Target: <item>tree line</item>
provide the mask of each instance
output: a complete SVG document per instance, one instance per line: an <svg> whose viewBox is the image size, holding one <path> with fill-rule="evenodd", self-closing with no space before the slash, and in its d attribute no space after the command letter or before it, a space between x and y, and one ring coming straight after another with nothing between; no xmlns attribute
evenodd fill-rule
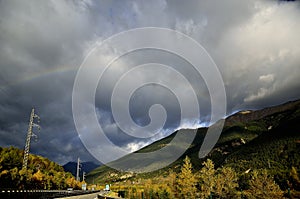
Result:
<svg viewBox="0 0 300 199"><path fill-rule="evenodd" d="M199 198L203 199L214 198L243 198L252 199L259 198L263 199L268 198L279 199L287 197L292 198L297 198L299 193L295 190L293 190L293 194L284 192L274 180L273 176L268 173L266 169L251 170L247 171L242 174L238 174L233 168L225 166L216 169L212 160L208 159L202 164L203 167L198 171L193 171L193 166L188 156L186 156L182 166L180 172L176 173L171 170L167 176L149 179L141 179L134 182L129 180L125 184L112 187L118 190L125 190L125 197L132 199L140 198L147 199L169 199L173 198L188 199L194 199ZM291 172L291 175L295 181L300 185L299 175L294 167Z"/></svg>
<svg viewBox="0 0 300 199"><path fill-rule="evenodd" d="M70 188L77 189L81 189L81 182L76 181L74 177L71 173L64 171L63 167L54 162L51 161L46 158L39 156L30 154L29 157L28 168L26 169L22 168L22 163L23 159L24 151L13 147L5 148L0 148L0 188L19 189L44 189L48 190L53 189L65 189Z"/></svg>

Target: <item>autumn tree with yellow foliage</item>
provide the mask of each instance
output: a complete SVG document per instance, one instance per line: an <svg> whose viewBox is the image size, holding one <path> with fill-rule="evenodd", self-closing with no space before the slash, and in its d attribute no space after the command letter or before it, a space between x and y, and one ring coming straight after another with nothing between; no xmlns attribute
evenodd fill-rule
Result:
<svg viewBox="0 0 300 199"><path fill-rule="evenodd" d="M282 199L283 197L283 192L280 188L275 182L272 176L268 175L267 170L263 170L259 171L255 170L252 173L252 177L249 183L250 187L246 192L248 198L251 199L262 199L267 198L278 199Z"/></svg>
<svg viewBox="0 0 300 199"><path fill-rule="evenodd" d="M187 199L191 199L196 198L197 190L196 186L198 181L196 177L196 175L194 175L192 169L192 165L188 156L186 156L184 160L184 162L182 166L181 171L178 176L177 182L178 194L179 198Z"/></svg>
<svg viewBox="0 0 300 199"><path fill-rule="evenodd" d="M208 160L202 163L203 167L200 171L199 175L200 185L200 194L201 198L208 198L212 193L214 189L215 185L215 174L216 172L214 168L214 164L211 159L206 159Z"/></svg>
<svg viewBox="0 0 300 199"><path fill-rule="evenodd" d="M3 188L31 189L65 189L69 187L76 189L81 189L81 182L77 182L71 173L65 172L62 166L43 157L30 154L29 157L29 163L27 169L22 168L23 150L18 149L13 147L5 148L0 148L0 187Z"/></svg>
<svg viewBox="0 0 300 199"><path fill-rule="evenodd" d="M215 187L214 191L217 196L219 196L219 198L235 198L239 196L237 196L238 178L236 173L232 168L228 167L222 167L222 168L217 170L217 173L215 181Z"/></svg>

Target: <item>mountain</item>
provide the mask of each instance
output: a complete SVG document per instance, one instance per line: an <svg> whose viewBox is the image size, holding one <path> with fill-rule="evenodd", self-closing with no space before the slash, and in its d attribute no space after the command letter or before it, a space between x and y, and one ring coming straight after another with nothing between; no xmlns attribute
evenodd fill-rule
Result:
<svg viewBox="0 0 300 199"><path fill-rule="evenodd" d="M104 165L90 172L87 176L88 183L93 179L97 182L102 183L122 181L128 179L151 178L163 175L170 170L178 172L185 156L189 156L195 170L199 170L202 166L202 162L208 158L213 160L216 167L226 166L229 165L242 175L248 170L266 168L273 175L278 184L282 187L286 187L289 179L291 168L295 167L299 172L300 168L300 99L277 106L270 107L260 110L248 110L238 112L226 118L224 127L221 135L213 150L209 153L207 157L202 159L198 159L198 153L208 128L203 128L197 129L196 137L186 152L176 161L171 164L167 167L156 171L145 173L125 172L121 172ZM179 132L175 132L169 136L153 143L134 153L144 153L158 150L167 145L175 136ZM126 156L108 164L117 167L119 164L130 163L138 168L141 164L141 160L134 159L131 154ZM161 158L168 154L160 154ZM159 161L164 162L163 157ZM178 146L174 146L174 151ZM149 164L149 168L154 165Z"/></svg>
<svg viewBox="0 0 300 199"><path fill-rule="evenodd" d="M81 163L80 169L81 167L80 172L80 177L82 180L82 174L83 172L88 173L101 165L97 164L93 163L95 162L81 162L80 165ZM73 176L76 176L77 168L77 162L68 162L67 164L63 165L64 170L73 174Z"/></svg>

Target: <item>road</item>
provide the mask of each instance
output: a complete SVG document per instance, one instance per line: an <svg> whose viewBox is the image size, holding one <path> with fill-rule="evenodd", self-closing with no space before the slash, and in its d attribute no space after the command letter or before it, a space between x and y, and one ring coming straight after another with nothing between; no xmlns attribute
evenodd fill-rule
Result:
<svg viewBox="0 0 300 199"><path fill-rule="evenodd" d="M89 194L74 196L69 197L57 198L60 199L93 199L97 198L97 195L101 193L100 192L96 192L98 193Z"/></svg>

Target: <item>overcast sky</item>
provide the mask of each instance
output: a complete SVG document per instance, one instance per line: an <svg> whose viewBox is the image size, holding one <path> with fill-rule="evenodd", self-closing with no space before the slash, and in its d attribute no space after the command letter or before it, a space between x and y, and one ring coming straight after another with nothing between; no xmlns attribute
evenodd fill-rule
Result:
<svg viewBox="0 0 300 199"><path fill-rule="evenodd" d="M218 67L224 82L227 98L227 115L242 109L257 109L300 98L300 5L299 1L279 1L275 0L253 1L228 0L190 1L185 2L160 0L148 1L94 1L90 0L78 1L27 1L1 0L0 6L0 146L12 145L24 149L25 140L31 108L35 106L37 114L41 117L41 130L37 142L32 142L31 149L32 153L43 155L61 164L80 158L85 161L96 161L86 150L77 134L72 115L72 90L77 71L86 56L96 43L104 40L117 33L134 28L149 27L159 27L173 29L186 34L201 44L208 52ZM196 127L206 125L210 114L209 94L203 80L195 75L190 65L180 58L166 52L148 49L131 53L112 64L98 86L95 103L99 122L112 142L129 152L133 151L182 127ZM158 103L164 106L168 116L162 130L154 137L147 139L135 138L127 135L118 128L111 113L110 96L114 85L123 72L136 65L151 62L156 62L172 66L191 81L198 97L201 111L201 119L187 119L184 123L180 123L180 110L178 101L171 91L161 86L149 85L137 90L133 95L129 103L130 113L134 121L139 125L145 125L149 123L148 111L150 106ZM185 92L185 87L172 76L166 74L165 78L178 88ZM141 78L157 77L155 70L140 74Z"/></svg>

